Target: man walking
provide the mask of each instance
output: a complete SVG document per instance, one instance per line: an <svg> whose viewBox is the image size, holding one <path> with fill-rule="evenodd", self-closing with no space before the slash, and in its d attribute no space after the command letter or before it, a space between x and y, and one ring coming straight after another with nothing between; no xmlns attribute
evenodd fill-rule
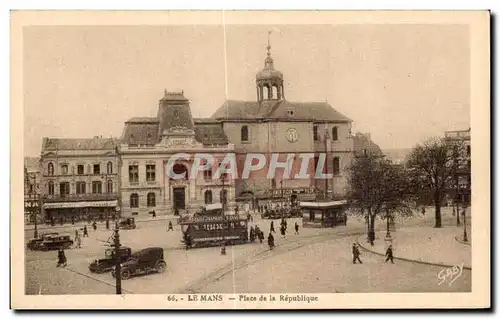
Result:
<svg viewBox="0 0 500 319"><path fill-rule="evenodd" d="M168 230L166 231L171 231L172 230L173 231L174 230L173 227L172 221L169 221L168 226Z"/></svg>
<svg viewBox="0 0 500 319"><path fill-rule="evenodd" d="M87 227L88 226L84 225L83 232L83 237L89 237Z"/></svg>
<svg viewBox="0 0 500 319"><path fill-rule="evenodd" d="M386 254L385 255L387 256L385 260L385 262L389 261L390 260L394 265L393 256L393 250L392 245L389 245L389 246L386 251Z"/></svg>
<svg viewBox="0 0 500 319"><path fill-rule="evenodd" d="M297 222L295 222L295 234L298 235L299 235L299 226Z"/></svg>
<svg viewBox="0 0 500 319"><path fill-rule="evenodd" d="M360 264L362 264L362 262L359 257L360 255L359 249L358 248L356 244L357 243L353 243L352 249L353 259L353 264L356 264L356 261L359 261Z"/></svg>
<svg viewBox="0 0 500 319"><path fill-rule="evenodd" d="M270 228L270 233L275 232L274 225L274 221L271 221Z"/></svg>

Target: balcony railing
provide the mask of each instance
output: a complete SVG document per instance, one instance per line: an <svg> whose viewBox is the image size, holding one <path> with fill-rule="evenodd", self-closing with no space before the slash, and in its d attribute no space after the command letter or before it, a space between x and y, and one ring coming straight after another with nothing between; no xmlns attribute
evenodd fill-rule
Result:
<svg viewBox="0 0 500 319"><path fill-rule="evenodd" d="M83 194L67 194L45 195L43 197L43 202L62 202L85 201L91 201L110 200L114 200L118 199L118 193L113 192L113 193Z"/></svg>

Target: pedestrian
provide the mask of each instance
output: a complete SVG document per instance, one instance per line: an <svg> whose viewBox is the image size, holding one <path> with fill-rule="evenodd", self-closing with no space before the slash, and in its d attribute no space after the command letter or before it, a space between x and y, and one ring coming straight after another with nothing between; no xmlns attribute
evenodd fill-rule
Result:
<svg viewBox="0 0 500 319"><path fill-rule="evenodd" d="M75 218L73 215L71 218L71 223L73 226L75 222Z"/></svg>
<svg viewBox="0 0 500 319"><path fill-rule="evenodd" d="M344 226L348 225L347 224L347 215L345 212L343 215Z"/></svg>
<svg viewBox="0 0 500 319"><path fill-rule="evenodd" d="M63 249L61 248L59 248L58 253L58 260L57 267L61 267L61 266L65 267L67 264L67 260Z"/></svg>
<svg viewBox="0 0 500 319"><path fill-rule="evenodd" d="M271 251L274 247L274 238L271 232L270 232L268 236L268 240L267 238L269 248Z"/></svg>
<svg viewBox="0 0 500 319"><path fill-rule="evenodd" d="M392 245L389 245L389 246L386 251L386 254L384 254L388 257L385 259L385 263L386 262L390 260L394 265L393 256L393 250Z"/></svg>
<svg viewBox="0 0 500 319"><path fill-rule="evenodd" d="M174 216L178 216L179 215L179 211L178 208L175 208L174 211Z"/></svg>
<svg viewBox="0 0 500 319"><path fill-rule="evenodd" d="M223 242L221 248L221 255L226 255L226 244L227 243Z"/></svg>
<svg viewBox="0 0 500 319"><path fill-rule="evenodd" d="M106 229L110 230L109 229L110 225L109 219L106 219Z"/></svg>
<svg viewBox="0 0 500 319"><path fill-rule="evenodd" d="M172 231L174 230L173 227L172 221L169 221L168 226L168 230L167 231L173 230Z"/></svg>
<svg viewBox="0 0 500 319"><path fill-rule="evenodd" d="M250 233L249 235L250 241L252 244L255 240L255 231L253 226L251 227L250 228Z"/></svg>
<svg viewBox="0 0 500 319"><path fill-rule="evenodd" d="M421 213L424 217L426 213L425 206L422 206L421 211Z"/></svg>
<svg viewBox="0 0 500 319"><path fill-rule="evenodd" d="M264 234L262 230L258 229L258 237L261 244L263 243L264 238Z"/></svg>
<svg viewBox="0 0 500 319"><path fill-rule="evenodd" d="M79 233L77 228L75 231L75 238L79 236Z"/></svg>
<svg viewBox="0 0 500 319"><path fill-rule="evenodd" d="M84 225L83 232L83 237L88 237L89 236L88 233L87 227L88 226Z"/></svg>
<svg viewBox="0 0 500 319"><path fill-rule="evenodd" d="M78 233L77 231L75 238L75 247L77 248L81 248L81 238Z"/></svg>
<svg viewBox="0 0 500 319"><path fill-rule="evenodd" d="M97 224L95 220L92 225L92 226L95 232L97 229Z"/></svg>
<svg viewBox="0 0 500 319"><path fill-rule="evenodd" d="M156 213L154 209L152 212L152 217L155 218L156 218Z"/></svg>
<svg viewBox="0 0 500 319"><path fill-rule="evenodd" d="M284 225L283 224L280 228L281 237L284 238L285 238L286 234L285 236L286 232L286 229Z"/></svg>
<svg viewBox="0 0 500 319"><path fill-rule="evenodd" d="M356 264L356 261L359 261L360 264L362 264L362 262L359 257L360 255L359 249L358 248L356 244L357 243L353 243L352 249L353 259L353 264Z"/></svg>
<svg viewBox="0 0 500 319"><path fill-rule="evenodd" d="M299 227L298 222L295 222L295 234L298 235L299 235Z"/></svg>
<svg viewBox="0 0 500 319"><path fill-rule="evenodd" d="M274 225L274 221L271 221L270 228L270 233L275 232Z"/></svg>

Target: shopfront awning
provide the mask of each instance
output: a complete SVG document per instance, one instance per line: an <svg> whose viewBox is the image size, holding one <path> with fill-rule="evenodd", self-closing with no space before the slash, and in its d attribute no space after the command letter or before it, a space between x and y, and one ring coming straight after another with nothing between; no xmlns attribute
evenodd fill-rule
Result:
<svg viewBox="0 0 500 319"><path fill-rule="evenodd" d="M96 207L114 207L118 205L117 199L112 201L97 201L91 202L93 201L79 202L67 202L49 203L45 203L43 206L44 209L66 208L75 208Z"/></svg>

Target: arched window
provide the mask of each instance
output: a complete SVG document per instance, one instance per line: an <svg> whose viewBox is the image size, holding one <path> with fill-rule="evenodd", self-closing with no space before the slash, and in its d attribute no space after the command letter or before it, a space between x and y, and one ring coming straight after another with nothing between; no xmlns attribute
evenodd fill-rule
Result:
<svg viewBox="0 0 500 319"><path fill-rule="evenodd" d="M220 199L221 203L227 204L227 190L223 189L225 190L221 190L220 195Z"/></svg>
<svg viewBox="0 0 500 319"><path fill-rule="evenodd" d="M314 141L319 141L318 126L313 126L313 137Z"/></svg>
<svg viewBox="0 0 500 319"><path fill-rule="evenodd" d="M48 166L48 174L49 176L53 176L54 174L54 165L51 163L49 163Z"/></svg>
<svg viewBox="0 0 500 319"><path fill-rule="evenodd" d="M113 193L113 182L112 180L108 180L107 183L107 193Z"/></svg>
<svg viewBox="0 0 500 319"><path fill-rule="evenodd" d="M130 195L130 206L131 208L135 208L139 207L139 198L138 194L134 193Z"/></svg>
<svg viewBox="0 0 500 319"><path fill-rule="evenodd" d="M248 141L249 139L249 132L248 125L247 127L246 125L241 127L241 141Z"/></svg>
<svg viewBox="0 0 500 319"><path fill-rule="evenodd" d="M205 204L212 204L213 197L212 195L212 191L210 190L206 190L204 194L204 198Z"/></svg>
<svg viewBox="0 0 500 319"><path fill-rule="evenodd" d="M51 180L48 184L48 191L49 195L54 195L54 184Z"/></svg>
<svg viewBox="0 0 500 319"><path fill-rule="evenodd" d="M332 139L333 141L337 141L338 139L338 129L336 126L332 128Z"/></svg>
<svg viewBox="0 0 500 319"><path fill-rule="evenodd" d="M107 174L112 174L113 172L113 166L112 162L108 162L107 165Z"/></svg>
<svg viewBox="0 0 500 319"><path fill-rule="evenodd" d="M147 207L156 207L156 197L154 192L151 192L147 194Z"/></svg>
<svg viewBox="0 0 500 319"><path fill-rule="evenodd" d="M336 175L340 174L340 164L339 157L334 157L333 160L333 174Z"/></svg>

